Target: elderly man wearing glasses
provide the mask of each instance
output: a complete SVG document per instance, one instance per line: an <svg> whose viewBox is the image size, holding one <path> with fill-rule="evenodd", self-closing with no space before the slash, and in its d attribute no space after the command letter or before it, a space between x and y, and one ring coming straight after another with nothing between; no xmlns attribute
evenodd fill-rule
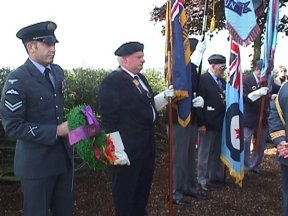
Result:
<svg viewBox="0 0 288 216"><path fill-rule="evenodd" d="M210 65L207 73L201 74L200 80L199 95L202 96L205 102L204 107L197 110L198 117L197 121L199 129L200 143L198 151L198 168L197 179L201 189L208 192L210 189L208 183L218 183L223 182L223 166L220 159L222 134L222 128L226 105L225 96L226 80L223 78L226 67L226 58L223 56L218 54L214 54L207 59Z"/></svg>

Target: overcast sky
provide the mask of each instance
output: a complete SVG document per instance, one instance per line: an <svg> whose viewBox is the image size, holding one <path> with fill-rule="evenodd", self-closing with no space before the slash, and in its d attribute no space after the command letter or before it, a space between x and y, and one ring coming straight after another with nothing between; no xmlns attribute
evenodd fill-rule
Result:
<svg viewBox="0 0 288 216"><path fill-rule="evenodd" d="M17 31L23 27L38 22L50 20L55 22L58 26L55 32L55 34L60 43L56 45L56 54L54 62L60 65L65 69L70 69L80 67L115 69L118 65L114 52L122 43L130 41L139 41L145 44L144 52L146 62L144 68L150 68L163 69L164 65L164 57L165 37L160 34L162 23L155 25L149 21L150 17L150 13L155 5L159 6L166 2L166 0L114 0L107 1L93 0L72 0L68 1L54 0L45 1L37 0L2 0L0 3L1 12L0 17L1 30L0 43L1 50L0 55L0 67L8 67L15 68L24 63L27 57L27 54L20 40L15 36ZM213 53L217 53L222 54L229 58L229 42L225 39L229 36L227 32L223 32L216 35L212 41L207 41L207 49L204 54L203 69L207 68L207 58ZM287 64L287 60L283 54L288 46L287 38L279 40L279 45L276 51L276 64ZM242 68L249 68L249 55L252 51L251 47L241 50Z"/></svg>

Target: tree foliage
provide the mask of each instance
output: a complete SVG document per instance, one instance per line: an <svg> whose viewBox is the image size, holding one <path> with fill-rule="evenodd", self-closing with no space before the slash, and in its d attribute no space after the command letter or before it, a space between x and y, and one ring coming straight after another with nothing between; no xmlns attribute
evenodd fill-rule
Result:
<svg viewBox="0 0 288 216"><path fill-rule="evenodd" d="M186 0L185 5L187 16L187 23L190 36L191 35L202 35L202 27L204 14L204 10L205 0ZM263 13L257 18L257 22L261 30L261 33L258 38L256 38L254 45L254 53L252 65L255 65L256 61L260 58L260 52L264 34L267 14L267 10L268 2L265 2L265 9ZM215 8L216 26L218 30L226 29L225 7L225 1L221 0L215 0ZM151 13L150 21L157 23L165 20L166 8L166 4L159 7L154 7ZM279 27L278 25L279 32L284 32L287 37L288 35L288 16L284 14L280 19ZM212 1L209 1L208 9L207 14L207 27L204 31L208 31L210 26L212 15L213 17L213 8ZM288 0L280 0L279 4L279 8L286 7ZM163 24L162 34L164 34L165 27ZM213 33L210 33L210 40L213 36Z"/></svg>
<svg viewBox="0 0 288 216"><path fill-rule="evenodd" d="M193 35L197 35L201 34L204 12L204 8L205 0L186 0L185 5L187 16L187 21L189 32L189 34ZM221 30L226 28L225 23L226 21L224 8L225 6L225 1L219 0L215 0L215 13L217 24L217 30ZM157 23L165 20L166 8L166 4L159 7L155 6L151 13L150 21ZM280 19L279 32L285 32L288 37L288 17L284 14ZM213 13L213 8L212 1L211 0L208 5L207 20L207 31L209 28L210 24ZM267 9L260 17L259 17L257 21L260 26L263 31L266 23L266 15ZM287 0L280 0L279 8L286 7ZM264 8L267 8L268 3L266 3ZM164 33L164 31L161 32Z"/></svg>

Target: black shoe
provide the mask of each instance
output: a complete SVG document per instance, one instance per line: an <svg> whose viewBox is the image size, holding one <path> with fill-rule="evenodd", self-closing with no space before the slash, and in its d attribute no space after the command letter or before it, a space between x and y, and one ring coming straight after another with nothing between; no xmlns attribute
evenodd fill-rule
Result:
<svg viewBox="0 0 288 216"><path fill-rule="evenodd" d="M196 199L197 200L208 200L208 197L200 193L187 193L183 194L186 196L190 196Z"/></svg>
<svg viewBox="0 0 288 216"><path fill-rule="evenodd" d="M190 202L183 199L178 199L180 200L173 200L173 204L185 207L190 207L188 208L192 207L192 204Z"/></svg>
<svg viewBox="0 0 288 216"><path fill-rule="evenodd" d="M200 187L202 190L207 192L211 190L210 189L208 185L206 184L200 184Z"/></svg>

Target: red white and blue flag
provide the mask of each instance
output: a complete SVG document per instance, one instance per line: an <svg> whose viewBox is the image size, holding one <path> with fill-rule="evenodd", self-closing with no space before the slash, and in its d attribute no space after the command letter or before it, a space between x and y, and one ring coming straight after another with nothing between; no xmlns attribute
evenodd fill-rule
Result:
<svg viewBox="0 0 288 216"><path fill-rule="evenodd" d="M242 73L240 65L241 63L239 45L232 39L231 46L231 51L229 71L229 77L228 81L226 85L226 111L223 126L221 157L222 162L229 168L230 175L236 179L236 183L242 186L242 181L244 177L244 158L243 129L242 123L243 119L243 94Z"/></svg>
<svg viewBox="0 0 288 216"><path fill-rule="evenodd" d="M184 5L186 0L169 0L167 4L166 19L167 24L166 27L166 42L165 65L165 70L167 79L169 84L173 84L175 92L175 97L172 104L177 106L178 121L183 127L187 126L191 119L192 97L192 79L190 59L191 52L190 49L190 45L188 37L187 19Z"/></svg>

